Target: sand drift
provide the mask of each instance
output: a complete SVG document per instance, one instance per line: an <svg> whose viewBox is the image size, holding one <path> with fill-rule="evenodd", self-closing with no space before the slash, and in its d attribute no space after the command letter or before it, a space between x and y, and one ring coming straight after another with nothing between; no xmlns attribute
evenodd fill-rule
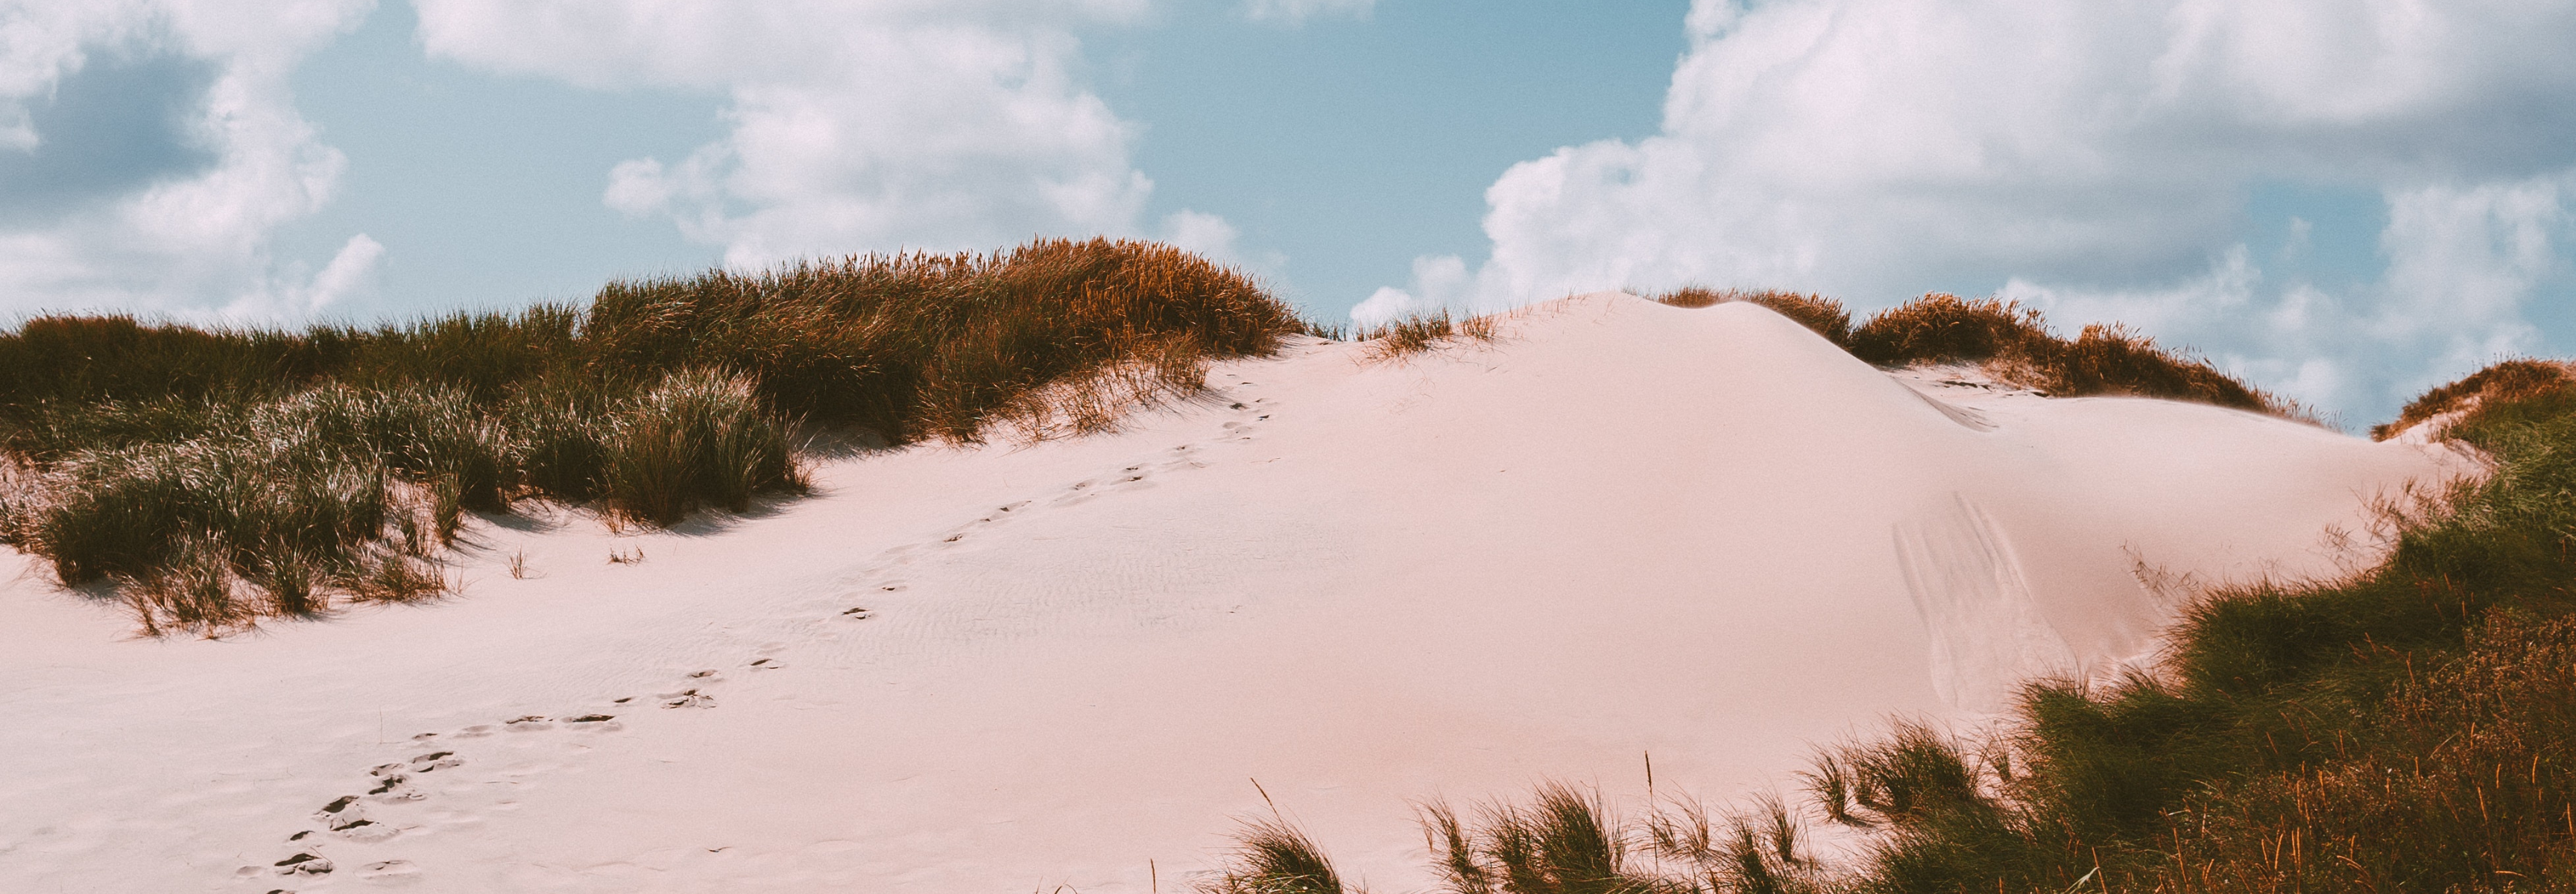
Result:
<svg viewBox="0 0 2576 894"><path fill-rule="evenodd" d="M1929 372L1880 372L1771 312L1745 303L1689 310L1604 294L1540 306L1503 323L1500 340L1374 363L1363 345L1303 342L1275 359L1218 365L1201 400L1137 415L1123 433L1027 446L925 447L822 463L817 496L629 537L573 514L476 523L455 563L463 594L435 605L366 609L218 640L135 640L121 611L57 589L15 552L0 614L0 889L16 892L203 891L705 892L1179 890L1215 862L1237 817L1284 812L1376 891L1429 886L1411 803L1514 795L1545 778L1595 785L1614 802L1640 803L1650 753L1658 792L1725 800L1789 784L1815 747L1905 716L1972 728L2033 675L2105 675L2154 654L2157 632L2200 584L2335 574L2371 564L2369 501L2467 468L2437 446L2364 440L2243 411L2131 398L2051 399Z"/></svg>

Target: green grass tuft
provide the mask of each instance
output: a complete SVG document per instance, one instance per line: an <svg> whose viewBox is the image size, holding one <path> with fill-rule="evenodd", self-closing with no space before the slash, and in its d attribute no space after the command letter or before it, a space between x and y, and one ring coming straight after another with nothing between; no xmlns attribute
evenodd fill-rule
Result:
<svg viewBox="0 0 2576 894"><path fill-rule="evenodd" d="M1538 785L1527 804L1498 803L1485 806L1471 823L1441 801L1422 806L1419 817L1434 864L1448 894L1816 894L1828 890L1829 875L1804 848L1801 826L1779 800L1760 800L1751 811L1714 816L1694 803L1654 809L1634 823L1621 821L1598 794L1555 782Z"/></svg>
<svg viewBox="0 0 2576 894"><path fill-rule="evenodd" d="M700 371L671 373L665 380L617 409L602 472L606 500L623 517L658 525L672 525L703 504L737 512L747 510L754 495L766 492L801 492L807 484L794 459L786 425L762 412L748 377Z"/></svg>
<svg viewBox="0 0 2576 894"><path fill-rule="evenodd" d="M1212 880L1199 887L1205 894L1343 894L1359 890L1345 885L1329 858L1301 829L1282 819L1248 821L1238 834L1236 848L1228 865Z"/></svg>

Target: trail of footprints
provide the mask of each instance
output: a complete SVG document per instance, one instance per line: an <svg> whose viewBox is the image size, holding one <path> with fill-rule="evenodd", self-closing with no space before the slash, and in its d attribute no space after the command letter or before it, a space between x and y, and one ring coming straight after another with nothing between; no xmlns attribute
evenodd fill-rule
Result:
<svg viewBox="0 0 2576 894"><path fill-rule="evenodd" d="M615 699L593 711L555 715L524 715L495 723L468 726L449 733L422 733L411 738L418 753L405 760L383 763L368 770L364 791L340 796L318 807L305 827L285 837L293 852L267 866L244 866L236 872L241 877L273 876L312 878L345 870L325 854L329 844L338 841L374 843L393 839L407 829L389 817L378 818L376 809L429 799L428 776L467 765L471 741L499 734L606 733L624 729L623 713L654 709L714 708L718 703L713 690L724 678L720 670L708 669L687 673L666 691ZM358 878L401 881L420 872L411 862L397 859L368 862L353 869ZM759 648L743 668L753 673L785 667L773 653L784 650L786 644L774 643ZM287 888L271 888L267 894L294 894Z"/></svg>
<svg viewBox="0 0 2576 894"><path fill-rule="evenodd" d="M318 807L305 827L284 837L291 853L267 866L240 866L238 878L278 877L313 880L345 871L324 853L336 841L375 843L394 839L406 829L391 818L377 819L374 809L429 799L424 777L466 766L469 741L499 734L558 733L602 733L622 730L636 710L711 709L719 704L712 690L724 677L717 669L687 673L665 692L617 698L595 710L557 716L525 715L496 723L471 725L445 734L430 732L411 737L419 754L370 768L361 792L342 795ZM926 541L890 549L854 576L875 582L861 589L866 593L897 593L908 588L904 581L886 576L924 554L949 549L981 533L1046 508L1076 506L1111 493L1151 488L1162 474L1207 467L1199 454L1220 443L1250 441L1275 406L1268 398L1229 399L1231 415L1214 438L1179 445L1110 473L1075 482L1048 498L1010 503ZM369 861L346 871L362 879L405 882L420 875L420 869L407 860ZM742 668L750 673L785 668L778 655L787 645L772 642L758 649ZM844 620L869 620L876 612L865 605L854 605L839 611ZM296 894L283 887L268 889L264 894ZM1233 386L1251 386L1257 383L1237 380Z"/></svg>

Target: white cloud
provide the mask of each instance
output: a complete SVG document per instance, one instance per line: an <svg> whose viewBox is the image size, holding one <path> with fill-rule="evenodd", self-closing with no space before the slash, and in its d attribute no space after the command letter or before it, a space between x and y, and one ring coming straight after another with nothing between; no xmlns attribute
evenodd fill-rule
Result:
<svg viewBox="0 0 2576 894"><path fill-rule="evenodd" d="M2522 180L2465 187L2443 185L2392 189L2384 196L2391 217L2379 240L2388 265L2383 278L2334 293L2305 282L2267 284L2244 245L2233 246L2205 273L2172 288L2127 290L2053 286L2015 278L2000 293L2044 309L2062 325L2118 321L2176 340L2208 347L2216 360L2304 403L2340 411L2356 424L2386 416L2400 400L2497 360L2541 350L2539 333L2524 313L2542 286L2565 273L2564 247L2576 242L2576 226L2565 199L2576 192L2576 170ZM2304 233L2293 223L2291 249L2298 248Z"/></svg>
<svg viewBox="0 0 2576 894"><path fill-rule="evenodd" d="M1238 240L1240 236L1239 230L1220 216L1185 209L1166 216L1159 239L1166 243L1223 263L1240 263Z"/></svg>
<svg viewBox="0 0 2576 894"><path fill-rule="evenodd" d="M1701 284L1821 289L1869 309L1950 283L2013 281L2022 294L2108 309L2151 328L2146 315L2205 321L2206 347L2282 365L2278 373L2313 385L2360 361L2354 350L2401 343L2414 353L2378 362L2450 373L2471 354L2530 343L2518 310L2565 252L2564 173L2576 165L2576 3L2426 4L2409 0L2302 0L2257 4L2196 0L2110 5L1886 0L1790 0L1755 5L1699 0L1687 20L1692 46L1675 71L1658 136L1569 147L1510 168L1487 191L1492 257L1474 272L1469 306L1492 307L1593 289ZM2387 281L2325 300L2228 253L2241 240L2246 191L2255 182L2315 183L2382 192L2390 210ZM2336 405L2377 410L2405 377L2346 376ZM2301 321L2308 334L2241 336L2246 316Z"/></svg>
<svg viewBox="0 0 2576 894"><path fill-rule="evenodd" d="M378 265L385 251L383 246L362 232L351 237L320 272L301 290L302 310L307 313L321 310L372 288Z"/></svg>
<svg viewBox="0 0 2576 894"><path fill-rule="evenodd" d="M0 152L41 153L51 144L30 110L58 99L64 84L130 58L172 58L203 69L205 81L179 84L185 115L176 132L208 163L54 208L14 215L0 227L0 289L9 310L121 308L186 315L220 306L269 307L285 292L315 288L270 255L270 237L277 226L317 210L329 197L345 164L342 155L323 143L293 108L285 77L303 56L357 23L373 5L367 0L135 0L131 2L21 2L0 3L0 145ZM77 117L97 110L75 109L63 114ZM83 159L50 162L78 166Z"/></svg>
<svg viewBox="0 0 2576 894"><path fill-rule="evenodd" d="M1241 232L1222 216L1184 209L1165 216L1153 237L1162 242L1199 255L1217 263L1235 268L1274 285L1283 278L1288 256L1276 250L1248 251L1241 243Z"/></svg>
<svg viewBox="0 0 2576 894"><path fill-rule="evenodd" d="M1244 0L1243 7L1246 16L1255 21L1279 22L1292 25L1301 24L1310 18L1337 15L1366 19L1373 11L1375 0Z"/></svg>
<svg viewBox="0 0 2576 894"><path fill-rule="evenodd" d="M385 247L364 233L351 236L320 271L308 273L303 265L290 262L267 287L244 295L222 309L221 316L230 320L270 320L307 318L372 291Z"/></svg>
<svg viewBox="0 0 2576 894"><path fill-rule="evenodd" d="M1382 287L1350 311L1354 323L1363 328L1376 327L1405 318L1430 315L1446 310L1474 312L1481 309L1476 282L1461 257L1451 255L1421 257L1414 260L1409 288Z"/></svg>
<svg viewBox="0 0 2576 894"><path fill-rule="evenodd" d="M990 249L1041 235L1135 234L1151 183L1128 160L1134 130L1073 76L1080 60L1073 29L1085 23L1127 20L1143 12L1143 0L985 0L981 2L781 0L751 4L710 0L610 3L591 0L419 0L422 34L429 52L492 71L542 75L596 87L655 86L722 91L731 133L679 159L632 159L611 170L603 202L627 214L668 217L693 240L725 247L727 263L758 266L797 256L891 249Z"/></svg>

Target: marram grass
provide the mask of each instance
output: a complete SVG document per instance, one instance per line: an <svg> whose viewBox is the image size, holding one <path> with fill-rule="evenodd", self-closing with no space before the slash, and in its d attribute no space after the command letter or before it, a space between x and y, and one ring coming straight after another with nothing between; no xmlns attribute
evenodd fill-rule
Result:
<svg viewBox="0 0 2576 894"><path fill-rule="evenodd" d="M702 509L745 511L761 496L802 490L797 431L864 428L881 441L978 440L997 427L1039 435L1100 430L1128 406L1197 390L1209 360L1273 352L1284 336L1316 330L1242 274L1165 245L1114 240L1043 240L996 254L870 256L608 284L587 307L541 305L513 313L453 314L404 325L273 331L147 324L128 317L39 317L0 337L0 539L50 560L60 581L128 601L151 632L219 632L269 617L317 614L352 600L418 600L450 587L439 562L473 512L500 513L527 499L588 506L616 524L671 525Z"/></svg>
<svg viewBox="0 0 2576 894"><path fill-rule="evenodd" d="M2131 395L2204 403L2305 420L2311 415L2296 404L2255 389L2190 354L2159 347L2153 339L2120 326L2087 325L2073 341L2052 334L2041 312L1999 299L1966 299L1938 292L1881 312L1854 325L1847 310L1838 301L1818 295L1773 291L1723 291L1692 287L1660 295L1659 302L1696 309L1729 302L1749 302L1780 312L1866 362L1891 367L1921 364L1974 363L2000 379L2054 396Z"/></svg>

